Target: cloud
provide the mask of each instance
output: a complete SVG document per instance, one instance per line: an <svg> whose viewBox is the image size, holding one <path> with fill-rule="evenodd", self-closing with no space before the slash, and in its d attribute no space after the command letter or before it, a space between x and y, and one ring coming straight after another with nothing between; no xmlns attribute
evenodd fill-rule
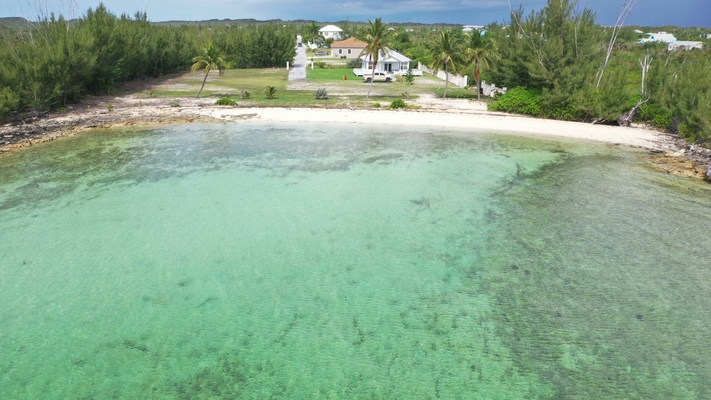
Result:
<svg viewBox="0 0 711 400"><path fill-rule="evenodd" d="M484 24L509 19L509 0L393 0L386 2L379 0L347 0L343 3L323 0L160 0L101 0L111 12L118 15L125 13L132 15L137 11L146 11L151 21L180 20L239 19L247 18L268 19L334 21L345 19L363 21L380 17L387 21L432 23L436 22ZM639 0L638 6L627 21L630 24L661 26L666 24L682 26L709 26L711 22L708 17L711 13L711 2L707 0L684 0L675 6L674 12L669 12L668 0ZM21 16L34 19L40 10L42 14L53 12L71 17L80 16L90 7L97 7L100 0L0 0L0 17ZM596 12L599 24L612 24L622 5L623 0L580 0L580 9L587 7ZM521 4L527 13L545 6L548 0L510 0L511 7L518 8Z"/></svg>

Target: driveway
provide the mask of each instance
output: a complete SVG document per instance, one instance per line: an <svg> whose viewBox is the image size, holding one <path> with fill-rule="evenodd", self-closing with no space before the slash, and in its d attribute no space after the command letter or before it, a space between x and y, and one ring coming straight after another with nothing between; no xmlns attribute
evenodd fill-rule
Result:
<svg viewBox="0 0 711 400"><path fill-rule="evenodd" d="M306 80L306 69L308 61L306 54L306 47L296 47L296 55L294 59L293 66L289 71L288 80L291 82L303 81L304 83Z"/></svg>

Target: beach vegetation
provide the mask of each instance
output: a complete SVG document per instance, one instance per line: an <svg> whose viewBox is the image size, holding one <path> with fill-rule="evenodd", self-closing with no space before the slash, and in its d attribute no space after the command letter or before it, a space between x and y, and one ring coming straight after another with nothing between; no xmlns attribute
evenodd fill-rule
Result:
<svg viewBox="0 0 711 400"><path fill-rule="evenodd" d="M489 110L528 115L537 116L541 115L541 94L540 90L530 89L530 90L524 87L517 87L510 90L505 94L495 103L488 105Z"/></svg>
<svg viewBox="0 0 711 400"><path fill-rule="evenodd" d="M462 61L462 54L460 46L460 36L454 31L440 30L434 39L429 42L426 64L431 68L435 74L442 70L445 72L445 90L442 98L446 98L449 87L450 73L457 73Z"/></svg>
<svg viewBox="0 0 711 400"><path fill-rule="evenodd" d="M392 31L388 30L387 25L383 23L381 18L376 18L374 22L369 19L367 25L358 31L357 38L367 44L361 55L370 56L371 60L371 76L375 76L375 70L380 57L388 54ZM372 79L368 86L368 90L366 96L366 101L370 97L373 81Z"/></svg>
<svg viewBox="0 0 711 400"><path fill-rule="evenodd" d="M463 70L468 76L473 77L478 100L481 100L481 68L489 69L494 61L500 58L498 50L490 36L482 35L477 29L470 33L464 34L463 47Z"/></svg>
<svg viewBox="0 0 711 400"><path fill-rule="evenodd" d="M216 105L231 106L236 106L237 104L237 102L231 98L227 97L222 97L215 102Z"/></svg>
<svg viewBox="0 0 711 400"><path fill-rule="evenodd" d="M380 108L381 106L382 105L378 102L377 102L373 104L373 107L376 108Z"/></svg>
<svg viewBox="0 0 711 400"><path fill-rule="evenodd" d="M276 96L277 91L276 87L267 85L264 89L263 93L267 99L274 99Z"/></svg>
<svg viewBox="0 0 711 400"><path fill-rule="evenodd" d="M327 100L329 97L326 88L320 88L316 90L314 95L315 99L320 100Z"/></svg>
<svg viewBox="0 0 711 400"><path fill-rule="evenodd" d="M213 70L218 70L219 74L223 74L226 68L226 63L222 54L211 42L207 47L203 48L202 53L192 59L191 71L194 72L201 69L204 73L204 78L201 87L195 98L199 98L201 93L204 88L209 72Z"/></svg>
<svg viewBox="0 0 711 400"><path fill-rule="evenodd" d="M8 118L17 107L20 101L18 94L13 91L10 87L2 87L0 90L0 121L8 119Z"/></svg>
<svg viewBox="0 0 711 400"><path fill-rule="evenodd" d="M402 76L403 82L407 84L408 85L413 85L415 80L415 76L413 73L412 69L412 65L410 64L408 69L404 75Z"/></svg>
<svg viewBox="0 0 711 400"><path fill-rule="evenodd" d="M178 99L174 99L169 102L170 107L175 107L173 108L180 107L180 100Z"/></svg>
<svg viewBox="0 0 711 400"><path fill-rule="evenodd" d="M407 108L407 105L403 99L397 99L391 102L390 108L395 109L402 109Z"/></svg>

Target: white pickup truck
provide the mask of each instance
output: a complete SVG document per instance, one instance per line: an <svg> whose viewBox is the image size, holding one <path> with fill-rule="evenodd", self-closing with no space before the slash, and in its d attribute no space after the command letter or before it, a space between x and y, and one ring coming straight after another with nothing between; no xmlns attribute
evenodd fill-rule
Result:
<svg viewBox="0 0 711 400"><path fill-rule="evenodd" d="M376 82L392 82L394 79L393 75L388 73L379 71L375 71L374 75L370 73L364 73L362 77L363 82L370 83L371 81Z"/></svg>

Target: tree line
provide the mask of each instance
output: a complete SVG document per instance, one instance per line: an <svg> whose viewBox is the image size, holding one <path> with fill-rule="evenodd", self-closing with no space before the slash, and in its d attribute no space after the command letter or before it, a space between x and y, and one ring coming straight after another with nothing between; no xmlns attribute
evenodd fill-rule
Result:
<svg viewBox="0 0 711 400"><path fill-rule="evenodd" d="M524 113L549 118L602 123L627 123L633 120L650 124L662 129L676 133L692 141L711 141L711 52L707 41L705 49L668 51L666 44L654 43L638 44L640 36L630 27L604 27L596 24L594 11L587 9L579 10L577 1L565 0L549 0L547 6L526 16L523 9L512 10L509 23L505 26L493 24L487 33L497 44L499 59L487 73L488 80L509 88L516 88L505 95L491 107L496 110ZM628 115L633 108L637 115Z"/></svg>
<svg viewBox="0 0 711 400"><path fill-rule="evenodd" d="M189 69L193 58L211 44L219 48L229 68L261 68L281 66L292 60L295 54L294 44L295 28L269 25L215 26L208 27L184 25L159 26L149 23L146 13L137 12L134 17L113 15L103 4L93 9L89 9L81 19L71 21L52 15L32 24L28 29L3 29L0 44L0 122L9 119L13 113L28 109L38 113L66 106L88 95L109 94L119 83L137 79L146 79Z"/></svg>

